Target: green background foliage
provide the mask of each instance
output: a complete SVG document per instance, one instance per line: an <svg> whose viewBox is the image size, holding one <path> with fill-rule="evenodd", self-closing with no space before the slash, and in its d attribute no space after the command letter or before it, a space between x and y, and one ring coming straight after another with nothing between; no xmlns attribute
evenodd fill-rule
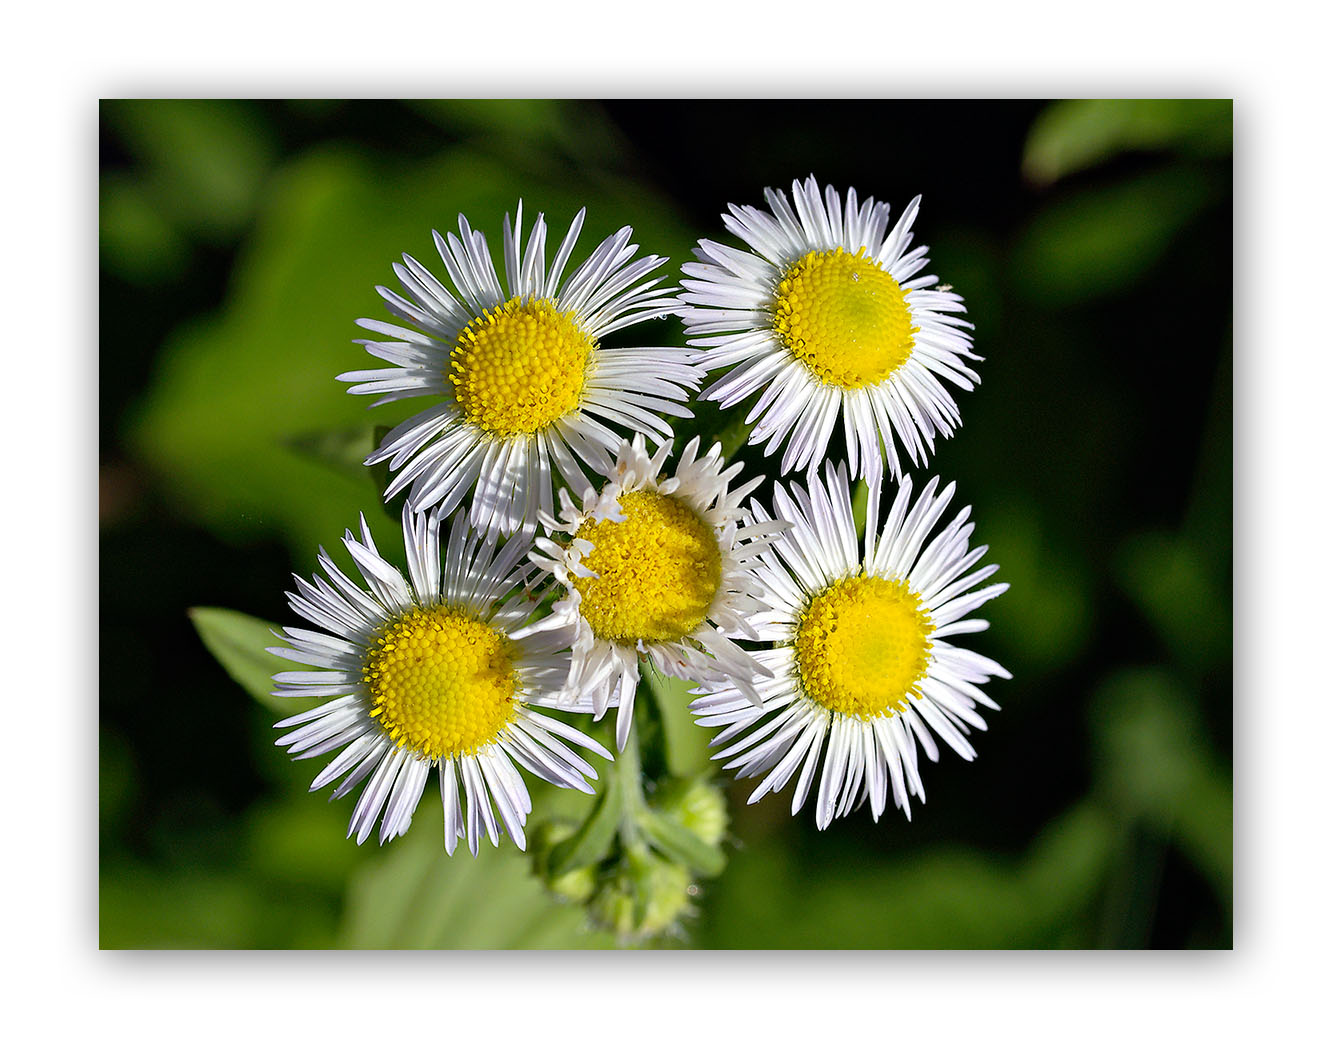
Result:
<svg viewBox="0 0 1332 1049"><path fill-rule="evenodd" d="M444 857L439 807L427 793L410 834L384 848L345 841L349 803L306 792L315 770L273 747L276 701L257 702L222 669L262 695L264 626L222 610L293 624L282 592L365 511L386 554L401 546L362 460L377 427L401 420L411 403L370 410L333 376L366 365L355 318L387 317L374 290L404 251L431 265L431 229L452 230L461 211L498 246L500 219L521 198L560 229L586 204L585 246L629 223L642 249L685 261L698 237L726 239L718 213L807 174L894 203L924 194L917 238L931 246L932 270L966 297L984 383L958 398L965 425L928 466L956 482L1011 590L988 608L993 627L975 645L1010 668L971 765L947 754L924 774L929 803L875 822L862 810L819 834L808 811L792 819L788 792L745 807L751 785L733 785L725 871L699 881L685 924L657 947L1230 947L1232 895L1231 518L1231 103L1100 101L1040 103L376 102L112 101L101 109L101 560L100 930L104 947L605 947L616 941L544 890L513 847ZM706 762L706 735L680 716L681 696L654 691L672 771L691 776ZM591 800L543 789L536 811L578 821ZM735 437L739 414L701 408L695 429ZM644 343L681 340L675 320L639 328ZM753 448L740 450L749 471L772 473Z"/></svg>

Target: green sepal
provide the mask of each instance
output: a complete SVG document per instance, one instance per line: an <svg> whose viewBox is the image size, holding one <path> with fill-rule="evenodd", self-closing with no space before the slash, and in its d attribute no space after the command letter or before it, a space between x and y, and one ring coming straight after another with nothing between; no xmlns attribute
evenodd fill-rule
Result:
<svg viewBox="0 0 1332 1049"><path fill-rule="evenodd" d="M574 870L600 862L609 852L614 841L621 817L621 789L619 777L609 776L589 816L573 835L557 844L551 851L548 862L548 870L550 878L557 878Z"/></svg>
<svg viewBox="0 0 1332 1049"><path fill-rule="evenodd" d="M647 840L663 855L682 864L706 877L715 877L721 873L727 862L725 854L719 846L709 844L677 821L651 808L646 808L637 813L637 826Z"/></svg>

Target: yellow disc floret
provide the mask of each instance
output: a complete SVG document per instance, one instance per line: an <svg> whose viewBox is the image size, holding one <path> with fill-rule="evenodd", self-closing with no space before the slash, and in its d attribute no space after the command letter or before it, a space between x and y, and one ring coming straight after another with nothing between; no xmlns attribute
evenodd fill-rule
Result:
<svg viewBox="0 0 1332 1049"><path fill-rule="evenodd" d="M781 342L825 384L853 390L884 381L908 359L914 346L912 320L903 291L895 279L862 251L850 256L840 247L835 250L808 253L788 268L778 285L773 306L773 326Z"/></svg>
<svg viewBox="0 0 1332 1049"><path fill-rule="evenodd" d="M549 300L513 298L499 307L486 311L462 330L452 351L449 378L464 416L476 426L499 437L534 433L578 407L585 380L588 361L596 346L595 340L580 327L573 312L560 313Z"/></svg>
<svg viewBox="0 0 1332 1049"><path fill-rule="evenodd" d="M933 623L905 582L860 576L836 582L814 596L798 624L794 641L797 670L806 695L834 712L861 718L891 716L906 709L910 695L919 695L918 681L926 674Z"/></svg>
<svg viewBox="0 0 1332 1049"><path fill-rule="evenodd" d="M574 536L593 543L593 551L581 559L584 566L597 574L598 578L572 577L581 599L580 610L598 638L623 643L677 641L694 631L703 621L722 582L721 551L714 529L680 499L653 491L634 491L618 497L625 521L586 520Z"/></svg>
<svg viewBox="0 0 1332 1049"><path fill-rule="evenodd" d="M414 609L388 625L369 648L363 670L363 680L370 696L371 713L397 745L433 759L471 753L495 739L516 713L515 698L519 682L512 661L513 643L491 627L466 614L443 606Z"/></svg>

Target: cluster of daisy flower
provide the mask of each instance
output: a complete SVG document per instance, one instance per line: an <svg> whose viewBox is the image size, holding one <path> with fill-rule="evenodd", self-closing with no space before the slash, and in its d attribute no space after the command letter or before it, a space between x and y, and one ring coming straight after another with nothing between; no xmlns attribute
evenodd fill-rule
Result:
<svg viewBox="0 0 1332 1049"><path fill-rule="evenodd" d="M434 768L443 803L446 851L506 834L522 849L532 803L524 775L594 794L592 756L615 756L577 724L615 709L614 752L633 746L634 702L643 666L695 683L691 711L698 725L715 730L716 757L740 777L761 777L751 802L794 781L793 815L812 794L819 828L867 800L876 821L890 799L909 816L911 796L924 800L919 755L938 760L938 740L969 760L989 678L1008 675L998 664L953 642L988 625L971 614L1006 586L981 584L997 569L972 545L968 506L945 521L955 488L932 479L917 491L903 465L921 466L960 422L949 385L969 390L978 380L962 299L926 274L926 247L911 247L919 198L891 222L889 205L819 187L812 177L786 193L767 190L768 209L731 206L723 224L745 247L702 240L679 288L663 286L664 257L640 256L626 226L575 265L581 211L548 261L544 216L524 236L522 207L502 225L502 278L483 235L460 216L457 234L433 235L448 285L410 255L393 266L402 290L377 289L399 324L362 318L366 351L387 365L338 377L379 404L418 397L425 406L386 434L366 464L388 464L387 501L402 493L406 572L379 554L364 518L343 540L362 582L354 581L320 550L321 576L296 580L289 606L317 629L288 627L274 653L310 668L277 674L278 694L320 703L281 722L279 744L301 759L336 754L312 783L342 797L361 785L348 835L385 842L407 831ZM675 456L671 418L689 418L693 398L748 408L749 441L777 463L770 508L752 496L761 482L695 436ZM614 348L603 341L645 320L680 317L686 345ZM840 419L847 460L824 462ZM863 485L864 523L858 528L853 485Z"/></svg>

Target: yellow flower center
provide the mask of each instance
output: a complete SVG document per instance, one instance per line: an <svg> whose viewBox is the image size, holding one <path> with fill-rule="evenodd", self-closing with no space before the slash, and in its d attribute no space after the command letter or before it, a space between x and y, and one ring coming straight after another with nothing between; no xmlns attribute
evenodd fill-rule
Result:
<svg viewBox="0 0 1332 1049"><path fill-rule="evenodd" d="M854 389L884 381L911 356L915 331L904 293L895 279L861 251L849 256L840 246L834 251L810 252L793 264L779 282L773 308L773 326L781 342L825 384Z"/></svg>
<svg viewBox="0 0 1332 1049"><path fill-rule="evenodd" d="M806 695L832 711L864 719L905 711L910 695L920 695L917 683L926 674L933 624L905 582L860 576L836 582L815 596L798 623L794 642L797 670Z"/></svg>
<svg viewBox="0 0 1332 1049"><path fill-rule="evenodd" d="M367 654L362 677L370 696L371 712L394 742L431 759L470 753L495 739L516 713L515 699L518 683L512 660L513 644L504 635L465 613L441 606L413 610L387 625Z"/></svg>
<svg viewBox="0 0 1332 1049"><path fill-rule="evenodd" d="M578 325L573 312L560 313L549 300L535 299L524 302L518 296L473 320L459 335L452 353L449 378L464 416L477 427L499 436L534 433L578 407L589 358L596 348L595 340Z"/></svg>
<svg viewBox="0 0 1332 1049"><path fill-rule="evenodd" d="M618 501L625 518L622 522L585 520L574 537L590 541L594 548L581 562L599 578L573 577L573 583L581 598L581 612L599 638L621 643L677 641L694 631L704 620L722 581L721 552L714 529L683 501L656 492L636 491L621 495Z"/></svg>

